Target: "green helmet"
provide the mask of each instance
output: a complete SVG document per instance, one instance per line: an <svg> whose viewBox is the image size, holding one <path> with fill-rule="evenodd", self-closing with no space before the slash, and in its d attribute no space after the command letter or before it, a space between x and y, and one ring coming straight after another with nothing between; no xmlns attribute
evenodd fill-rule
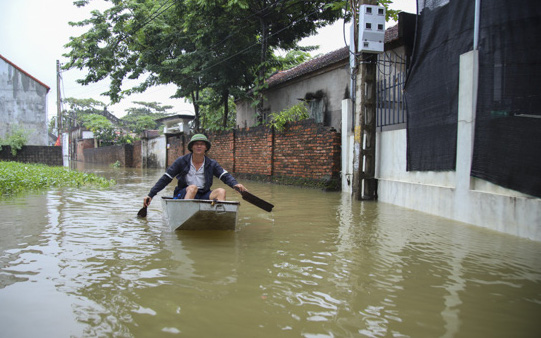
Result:
<svg viewBox="0 0 541 338"><path fill-rule="evenodd" d="M207 150L205 151L209 151L211 147L211 143L210 142L206 136L202 134L194 134L188 144L188 149L191 153L192 151L193 143L197 141L203 141L205 142L207 146Z"/></svg>

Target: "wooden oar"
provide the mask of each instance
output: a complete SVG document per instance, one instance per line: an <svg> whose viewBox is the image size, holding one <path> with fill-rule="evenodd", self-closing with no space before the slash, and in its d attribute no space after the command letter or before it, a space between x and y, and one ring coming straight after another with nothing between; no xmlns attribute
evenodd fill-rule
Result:
<svg viewBox="0 0 541 338"><path fill-rule="evenodd" d="M252 194L247 191L240 191L237 189L235 189L241 193L243 199L256 206L268 212L271 212L274 205L261 199L258 197Z"/></svg>
<svg viewBox="0 0 541 338"><path fill-rule="evenodd" d="M145 207L141 208L137 214L137 216L141 218L145 218L147 215L147 206L143 206Z"/></svg>

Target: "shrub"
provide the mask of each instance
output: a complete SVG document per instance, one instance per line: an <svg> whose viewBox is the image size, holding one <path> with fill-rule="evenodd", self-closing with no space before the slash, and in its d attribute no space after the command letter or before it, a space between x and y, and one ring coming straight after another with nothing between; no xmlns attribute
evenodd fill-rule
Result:
<svg viewBox="0 0 541 338"><path fill-rule="evenodd" d="M285 127L288 122L300 121L308 118L309 116L308 110L304 102L301 102L291 107L276 113L272 113L270 116L269 126L274 128L279 131L284 131Z"/></svg>
<svg viewBox="0 0 541 338"><path fill-rule="evenodd" d="M2 149L2 145L7 145L11 147L11 152L13 156L16 156L17 152L22 149L23 146L27 143L30 132L25 130L18 126L13 128L11 133L7 135L6 139L0 139L0 150Z"/></svg>
<svg viewBox="0 0 541 338"><path fill-rule="evenodd" d="M117 183L113 180L108 180L97 175L79 172L62 167L47 166L42 164L34 164L0 161L0 195L12 195L23 191L32 190L36 190L53 187L63 187L67 186L71 187L96 186L106 188Z"/></svg>

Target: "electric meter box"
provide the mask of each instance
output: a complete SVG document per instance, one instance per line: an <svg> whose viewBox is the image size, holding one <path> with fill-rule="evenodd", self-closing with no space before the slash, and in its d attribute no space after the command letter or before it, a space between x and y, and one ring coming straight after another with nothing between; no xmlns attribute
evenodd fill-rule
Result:
<svg viewBox="0 0 541 338"><path fill-rule="evenodd" d="M359 12L359 33L358 46L359 52L370 53L382 53L384 50L385 22L385 8L380 6L370 5L361 5Z"/></svg>

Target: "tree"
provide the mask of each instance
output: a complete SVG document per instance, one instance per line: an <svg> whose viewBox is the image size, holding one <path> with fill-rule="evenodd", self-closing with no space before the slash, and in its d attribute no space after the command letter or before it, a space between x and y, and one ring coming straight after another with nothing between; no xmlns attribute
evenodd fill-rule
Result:
<svg viewBox="0 0 541 338"><path fill-rule="evenodd" d="M105 117L101 115L95 114L88 114L83 117L82 120L84 127L93 132L95 139L99 140L102 145L113 145L116 137L116 130L112 122Z"/></svg>
<svg viewBox="0 0 541 338"><path fill-rule="evenodd" d="M340 9L346 11L346 18L350 19L351 17L355 17L358 9L363 2L360 0L340 0L334 1L327 5L331 7L338 10ZM389 8L389 5L393 3L393 0L377 0L378 4L386 8L386 21L389 21L391 19L398 20L398 16L399 10L394 10Z"/></svg>
<svg viewBox="0 0 541 338"><path fill-rule="evenodd" d="M62 112L62 126L67 126L70 128L76 127L82 125L83 118L87 115L94 114L100 114L107 106L106 104L100 101L90 98L84 99L70 98L63 99L63 103L67 103L68 109L64 109Z"/></svg>
<svg viewBox="0 0 541 338"><path fill-rule="evenodd" d="M134 101L133 103L140 105L139 107L131 107L126 110L127 114L120 119L124 124L125 128L136 134L139 134L145 130L158 128L159 126L156 120L171 115L166 111L172 108L172 106L168 105L163 106L156 102L152 102Z"/></svg>
<svg viewBox="0 0 541 338"><path fill-rule="evenodd" d="M231 114L226 114L224 110L224 106L219 96L212 93L212 89L206 89L201 92L200 97L201 106L200 115L200 122L201 128L207 131L216 131L229 130L234 128L236 123L235 115ZM235 112L235 105L233 97L229 95L228 100L228 112Z"/></svg>
<svg viewBox="0 0 541 338"><path fill-rule="evenodd" d="M83 69L88 73L79 83L87 84L109 78L111 82L107 94L113 102L117 102L125 95L135 92L141 92L154 85L174 83L178 89L175 96L189 98L194 106L197 130L201 104L207 104L201 97L201 92L207 88L214 97L213 102L221 102L223 109L222 127L226 125L229 118L229 99L255 86L256 78L264 79L270 66L272 51L279 48L286 50L295 49L299 40L316 32L317 28L333 22L342 16L342 9L328 6L326 1L244 0L194 0L158 2L150 0L111 0L113 6L103 12L93 11L91 18L70 25L89 26L89 30L78 37L72 37L67 45L70 50L66 55L70 61L63 67ZM139 86L126 90L121 87L125 79L136 79L146 76ZM74 2L79 6L85 6L90 0Z"/></svg>

